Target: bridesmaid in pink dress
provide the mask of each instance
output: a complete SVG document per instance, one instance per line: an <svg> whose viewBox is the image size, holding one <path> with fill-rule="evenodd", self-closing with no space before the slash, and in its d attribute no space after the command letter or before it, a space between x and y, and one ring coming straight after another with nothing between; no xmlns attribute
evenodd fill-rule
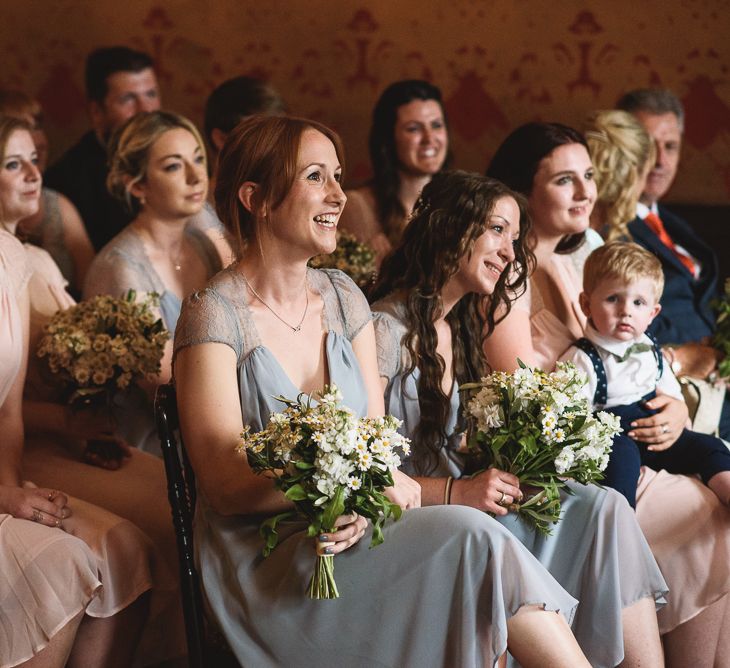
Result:
<svg viewBox="0 0 730 668"><path fill-rule="evenodd" d="M19 467L22 448L22 398L25 325L28 309L27 284L29 272L21 245L11 234L0 228L0 427L3 433L0 462L0 625L0 666L64 666L85 611L101 586L94 556L82 541L54 527L65 522L69 514L66 496L54 490L21 486ZM43 605L32 605L32 601L43 601Z"/></svg>
<svg viewBox="0 0 730 668"><path fill-rule="evenodd" d="M41 488L23 479L23 438L22 393L28 354L29 307L28 282L32 272L25 249L12 235L19 220L37 210L41 181L35 162L35 149L26 123L6 118L0 119L0 223L0 282L3 363L0 367L0 428L3 434L0 468L0 564L0 666L130 666L147 616L151 583L152 548L146 536L130 522L56 490L57 477L51 487Z"/></svg>
<svg viewBox="0 0 730 668"><path fill-rule="evenodd" d="M582 336L586 320L578 304L584 262L591 249L584 237L596 196L593 169L584 138L574 130L558 124L532 123L515 130L497 151L487 173L528 196L533 223L534 247L537 264L526 290L488 340L484 349L493 368L513 371L518 357L528 364L550 369L572 341ZM669 587L668 605L657 612L668 666L723 666L727 633L722 633L730 618L725 619L730 581L730 515L715 496L695 478L643 468L637 492L637 518ZM644 420L635 433L648 443L674 442L685 423L688 411L683 402L660 395L651 402L660 413Z"/></svg>

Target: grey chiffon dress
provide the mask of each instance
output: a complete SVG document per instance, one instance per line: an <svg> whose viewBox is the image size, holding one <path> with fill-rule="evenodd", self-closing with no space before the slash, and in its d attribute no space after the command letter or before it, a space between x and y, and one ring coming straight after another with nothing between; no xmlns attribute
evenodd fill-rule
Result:
<svg viewBox="0 0 730 668"><path fill-rule="evenodd" d="M44 249L49 253L65 278L70 282L74 280L75 272L74 260L66 244L62 216L60 206L60 196L58 192L46 187L41 188L41 204L40 208L43 213L43 217L35 229L25 235L27 241Z"/></svg>
<svg viewBox="0 0 730 668"><path fill-rule="evenodd" d="M613 668L624 658L621 610L643 598L652 597L658 607L664 604L667 587L631 509L623 497L612 490L568 482L573 495L562 493L562 519L553 529L552 536L544 537L513 513L495 519L520 541L579 603L572 625L573 632L592 666L600 668ZM408 354L403 344L407 329L404 303L390 296L373 305L380 375L387 379L385 410L403 421L401 432L412 437L420 419L418 396L418 368L406 376ZM413 441L411 458L404 462L402 470L411 476L462 477L466 458L460 450L461 434L456 431L460 404L458 387L455 382L451 396L451 412L445 432L448 437L440 450L434 469L424 472L414 459L419 451L419 444Z"/></svg>
<svg viewBox="0 0 730 668"><path fill-rule="evenodd" d="M164 324L171 334L175 331L182 303L180 298L166 287L147 256L142 240L133 227L127 227L110 241L97 255L90 266L85 279L83 298L87 299L96 295L124 296L132 288L140 296L145 293L156 292L160 297L159 311ZM121 435L129 444L161 457L161 452L154 419L153 402L141 388L134 386L130 390L115 397L112 409ZM196 250L206 268L208 279L222 269L220 257L204 229L188 224L185 232L186 238Z"/></svg>
<svg viewBox="0 0 730 668"><path fill-rule="evenodd" d="M385 526L385 543L371 550L369 532L360 542L335 558L335 575L341 597L335 600L309 600L305 593L315 562L315 549L301 522L289 522L280 529L280 543L267 559L260 556L263 545L258 529L263 517L219 515L200 493L195 522L195 544L206 601L213 616L241 664L261 668L290 665L351 668L464 667L491 666L506 649L506 621L524 604L535 604L559 612L571 621L575 602L516 539L485 514L466 507L438 507L405 511L400 521ZM188 346L212 342L228 345L236 354L243 422L258 431L265 425L271 412L282 410L274 395L295 396L300 393L258 335L246 301L250 295L236 264L217 275L206 289L189 297L184 303L175 338L175 353ZM363 416L368 409L365 387L351 342L372 317L365 298L352 281L338 270L307 270L310 288L319 293L324 303L322 329L326 334L326 350L330 381L341 389L346 404Z"/></svg>

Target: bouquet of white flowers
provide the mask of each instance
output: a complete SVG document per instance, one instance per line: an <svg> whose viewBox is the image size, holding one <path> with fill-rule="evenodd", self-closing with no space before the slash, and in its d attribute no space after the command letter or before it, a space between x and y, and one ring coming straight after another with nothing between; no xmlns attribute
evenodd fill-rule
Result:
<svg viewBox="0 0 730 668"><path fill-rule="evenodd" d="M247 453L248 461L254 472L272 477L276 485L295 506L295 510L276 515L263 522L259 530L265 542L263 553L266 557L278 543L277 524L282 520L301 517L310 523L306 533L311 537L334 530L337 516L355 512L373 522L371 548L383 542L382 527L387 518L400 519L401 509L384 495L384 488L394 485L391 471L401 464L397 450L409 454L409 440L396 432L401 422L392 416L377 418L357 418L349 408L343 405L340 391L333 385L312 396L301 395L295 400L275 397L287 407L281 412L271 414L269 422L263 430L252 434L248 426L242 433L238 450ZM340 597L334 578L333 556L325 554L317 557L316 567L308 589L309 597L317 599L327 599Z"/></svg>
<svg viewBox="0 0 730 668"><path fill-rule="evenodd" d="M337 246L333 253L314 257L309 264L315 268L333 268L341 270L349 276L359 287L364 288L371 282L376 272L375 255L374 251L367 245L358 241L354 236L344 231L336 232Z"/></svg>
<svg viewBox="0 0 730 668"><path fill-rule="evenodd" d="M476 391L468 403L466 411L470 424L469 444L485 456L486 464L517 475L523 487L537 488L538 492L521 504L515 504L513 508L545 535L550 533L550 524L560 520L560 489L566 488L565 479L573 479L584 484L599 481L608 463L613 437L621 431L619 418L607 412L592 413L587 399L580 389L586 384L586 376L570 363L559 363L553 373L527 367L520 360L520 368L513 373L495 372L478 382L464 385L462 389Z"/></svg>
<svg viewBox="0 0 730 668"><path fill-rule="evenodd" d="M37 357L46 358L49 369L67 390L69 403L88 400L96 396L111 397L114 393L125 389L135 380L155 377L160 371L160 363L169 334L162 322L150 308L158 304L157 295L153 294L138 302L135 291L130 290L125 297L97 296L56 313L44 329L44 335L38 343Z"/></svg>

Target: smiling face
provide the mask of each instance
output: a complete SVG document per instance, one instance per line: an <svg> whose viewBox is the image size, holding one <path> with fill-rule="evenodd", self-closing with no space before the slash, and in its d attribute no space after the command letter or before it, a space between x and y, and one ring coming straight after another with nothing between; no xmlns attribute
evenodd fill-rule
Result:
<svg viewBox="0 0 730 668"><path fill-rule="evenodd" d="M37 164L37 154L31 134L26 130L19 129L11 133L5 146L4 155L0 169L0 220L7 225L14 225L21 220L36 213L38 209L41 187L41 179Z"/></svg>
<svg viewBox="0 0 730 668"><path fill-rule="evenodd" d="M559 238L585 231L589 225L591 212L597 196L596 184L593 179L594 171L588 152L582 144L572 143L559 146L540 162L528 200L533 219L535 232L538 237Z"/></svg>
<svg viewBox="0 0 730 668"><path fill-rule="evenodd" d="M334 251L336 247L336 229L346 198L341 186L341 167L334 144L325 135L309 127L302 134L299 148L295 178L292 186L282 203L270 213L268 230L274 237L299 249L309 257Z"/></svg>
<svg viewBox="0 0 730 668"><path fill-rule="evenodd" d="M520 213L518 205L512 197L503 197L496 202L493 210L487 221L486 229L476 240L470 252L460 259L459 268L453 279L458 282L465 294L474 292L483 295L491 295L499 278L515 257L513 244L519 238L520 228Z"/></svg>
<svg viewBox="0 0 730 668"><path fill-rule="evenodd" d="M661 308L657 301L655 283L649 278L641 278L629 283L620 278L608 278L598 283L591 294L582 293L580 297L581 307L593 326L600 334L619 341L629 341L641 337Z"/></svg>
<svg viewBox="0 0 730 668"><path fill-rule="evenodd" d="M441 105L436 100L415 100L398 107L394 132L395 147L400 169L407 173L419 176L431 176L440 170L445 160L448 147L448 137Z"/></svg>
<svg viewBox="0 0 730 668"><path fill-rule="evenodd" d="M205 203L208 183L205 156L202 148L192 134L184 128L175 128L166 131L154 142L149 150L147 169L143 179L130 187L131 193L140 200L144 212L162 219L185 219L199 212Z"/></svg>
<svg viewBox="0 0 730 668"><path fill-rule="evenodd" d="M110 133L130 118L142 111L157 111L160 107L160 96L158 84L154 71L149 67L138 72L124 71L115 72L107 77L107 94L101 103L92 101L90 107L92 122L96 131L103 137L107 137Z"/></svg>
<svg viewBox="0 0 730 668"><path fill-rule="evenodd" d="M671 186L677 172L680 156L682 135L678 118L674 113L655 114L644 111L636 111L635 116L654 140L656 148L656 159L647 177L646 184L643 190L641 201L649 206L663 197Z"/></svg>

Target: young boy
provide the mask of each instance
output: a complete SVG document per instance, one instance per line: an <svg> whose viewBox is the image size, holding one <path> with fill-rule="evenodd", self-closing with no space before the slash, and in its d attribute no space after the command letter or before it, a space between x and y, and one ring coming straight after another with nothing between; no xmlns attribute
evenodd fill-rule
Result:
<svg viewBox="0 0 730 668"><path fill-rule="evenodd" d="M587 259L584 269L584 291L580 296L580 305L588 320L585 336L568 349L561 359L572 362L588 376L585 392L595 409L607 410L620 417L623 430L614 440L612 453L605 474L604 484L624 494L634 508L641 464L673 473L698 474L725 505L730 504L730 452L720 439L685 429L672 445L648 445L634 441L629 437L633 421L653 414L644 404L659 392L682 399L679 383L664 363L659 346L645 331L661 308L659 304L664 282L661 264L655 256L635 243L613 242L598 248Z"/></svg>

